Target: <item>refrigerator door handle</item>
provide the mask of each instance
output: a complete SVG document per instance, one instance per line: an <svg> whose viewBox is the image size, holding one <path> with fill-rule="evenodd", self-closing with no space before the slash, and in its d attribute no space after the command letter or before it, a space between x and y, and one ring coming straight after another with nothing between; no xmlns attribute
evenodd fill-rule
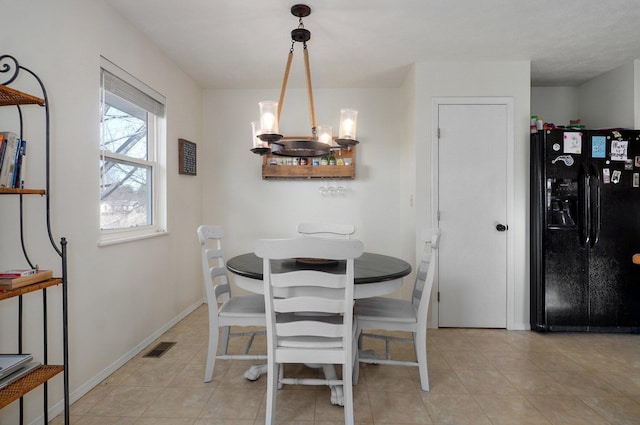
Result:
<svg viewBox="0 0 640 425"><path fill-rule="evenodd" d="M590 239L591 232L590 189L590 177L586 167L582 164L580 174L579 181L581 181L582 196L581 197L583 201L580 206L582 218L580 225L580 243L582 247L588 246Z"/></svg>
<svg viewBox="0 0 640 425"><path fill-rule="evenodd" d="M600 206L601 188L600 175L595 164L591 162L590 167L590 177L589 181L590 189L590 201L589 205L590 213L590 247L594 247L598 242L600 234Z"/></svg>

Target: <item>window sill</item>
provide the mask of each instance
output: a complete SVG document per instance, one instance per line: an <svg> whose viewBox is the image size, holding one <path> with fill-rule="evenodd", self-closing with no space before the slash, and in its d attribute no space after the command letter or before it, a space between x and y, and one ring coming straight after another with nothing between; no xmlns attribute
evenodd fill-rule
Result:
<svg viewBox="0 0 640 425"><path fill-rule="evenodd" d="M146 228L144 229L128 230L109 232L105 232L101 234L98 243L100 247L136 241L161 236L168 235L167 231L163 229L151 228Z"/></svg>

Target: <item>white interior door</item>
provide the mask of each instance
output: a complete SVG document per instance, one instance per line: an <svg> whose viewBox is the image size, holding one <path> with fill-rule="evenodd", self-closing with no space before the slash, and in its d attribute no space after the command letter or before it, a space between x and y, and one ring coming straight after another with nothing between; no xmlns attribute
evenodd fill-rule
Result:
<svg viewBox="0 0 640 425"><path fill-rule="evenodd" d="M442 240L439 252L439 292L438 319L440 327L472 327L507 328L507 220L509 216L507 208L508 194L508 157L511 119L509 106L504 104L437 104L437 122L439 133L437 152L437 215L442 234Z"/></svg>

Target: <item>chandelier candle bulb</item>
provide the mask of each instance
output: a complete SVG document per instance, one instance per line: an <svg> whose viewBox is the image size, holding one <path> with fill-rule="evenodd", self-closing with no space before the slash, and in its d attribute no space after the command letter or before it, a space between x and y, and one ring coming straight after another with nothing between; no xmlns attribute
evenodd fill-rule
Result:
<svg viewBox="0 0 640 425"><path fill-rule="evenodd" d="M262 133L271 134L278 134L278 118L277 116L278 102L272 101L259 101L260 113L260 121Z"/></svg>
<svg viewBox="0 0 640 425"><path fill-rule="evenodd" d="M267 153L271 152L271 149L266 141L262 141L260 138L262 131L260 125L260 121L251 121L252 137L252 146L251 151L258 154L263 155Z"/></svg>
<svg viewBox="0 0 640 425"><path fill-rule="evenodd" d="M331 146L333 141L332 126L325 125L321 125L317 127L317 141L328 145Z"/></svg>
<svg viewBox="0 0 640 425"><path fill-rule="evenodd" d="M351 109L341 109L341 114L339 136L340 139L347 139L356 140L357 120L358 111Z"/></svg>
<svg viewBox="0 0 640 425"><path fill-rule="evenodd" d="M258 121L253 121L252 123L251 121L252 137L252 147L255 148L262 147L266 147L266 143L260 140L258 136L262 133L261 129L260 128L260 122Z"/></svg>

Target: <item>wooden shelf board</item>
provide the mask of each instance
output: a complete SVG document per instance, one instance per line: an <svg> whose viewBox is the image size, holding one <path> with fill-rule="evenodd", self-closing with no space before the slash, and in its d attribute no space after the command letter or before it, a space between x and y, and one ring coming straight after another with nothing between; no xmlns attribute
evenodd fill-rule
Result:
<svg viewBox="0 0 640 425"><path fill-rule="evenodd" d="M296 166L284 165L263 165L262 170L263 179L278 178L293 178L297 179L304 178L312 179L331 178L336 178L351 179L355 178L355 167L352 165L332 165L326 166L300 165Z"/></svg>
<svg viewBox="0 0 640 425"><path fill-rule="evenodd" d="M0 188L0 195L7 194L7 195L12 194L24 194L31 195L29 194L41 195L45 195L46 191L43 189L32 189L10 188Z"/></svg>
<svg viewBox="0 0 640 425"><path fill-rule="evenodd" d="M33 284L10 290L4 291L0 290L0 300L2 300L22 295L49 287L58 285L63 283L63 280L60 278L56 278L41 282Z"/></svg>
<svg viewBox="0 0 640 425"><path fill-rule="evenodd" d="M15 401L21 397L50 379L64 370L64 366L52 365L43 365L33 371L0 391L0 409L1 409Z"/></svg>
<svg viewBox="0 0 640 425"><path fill-rule="evenodd" d="M22 105L31 104L36 104L42 106L46 105L44 99L28 94L4 85L0 85L0 106Z"/></svg>

